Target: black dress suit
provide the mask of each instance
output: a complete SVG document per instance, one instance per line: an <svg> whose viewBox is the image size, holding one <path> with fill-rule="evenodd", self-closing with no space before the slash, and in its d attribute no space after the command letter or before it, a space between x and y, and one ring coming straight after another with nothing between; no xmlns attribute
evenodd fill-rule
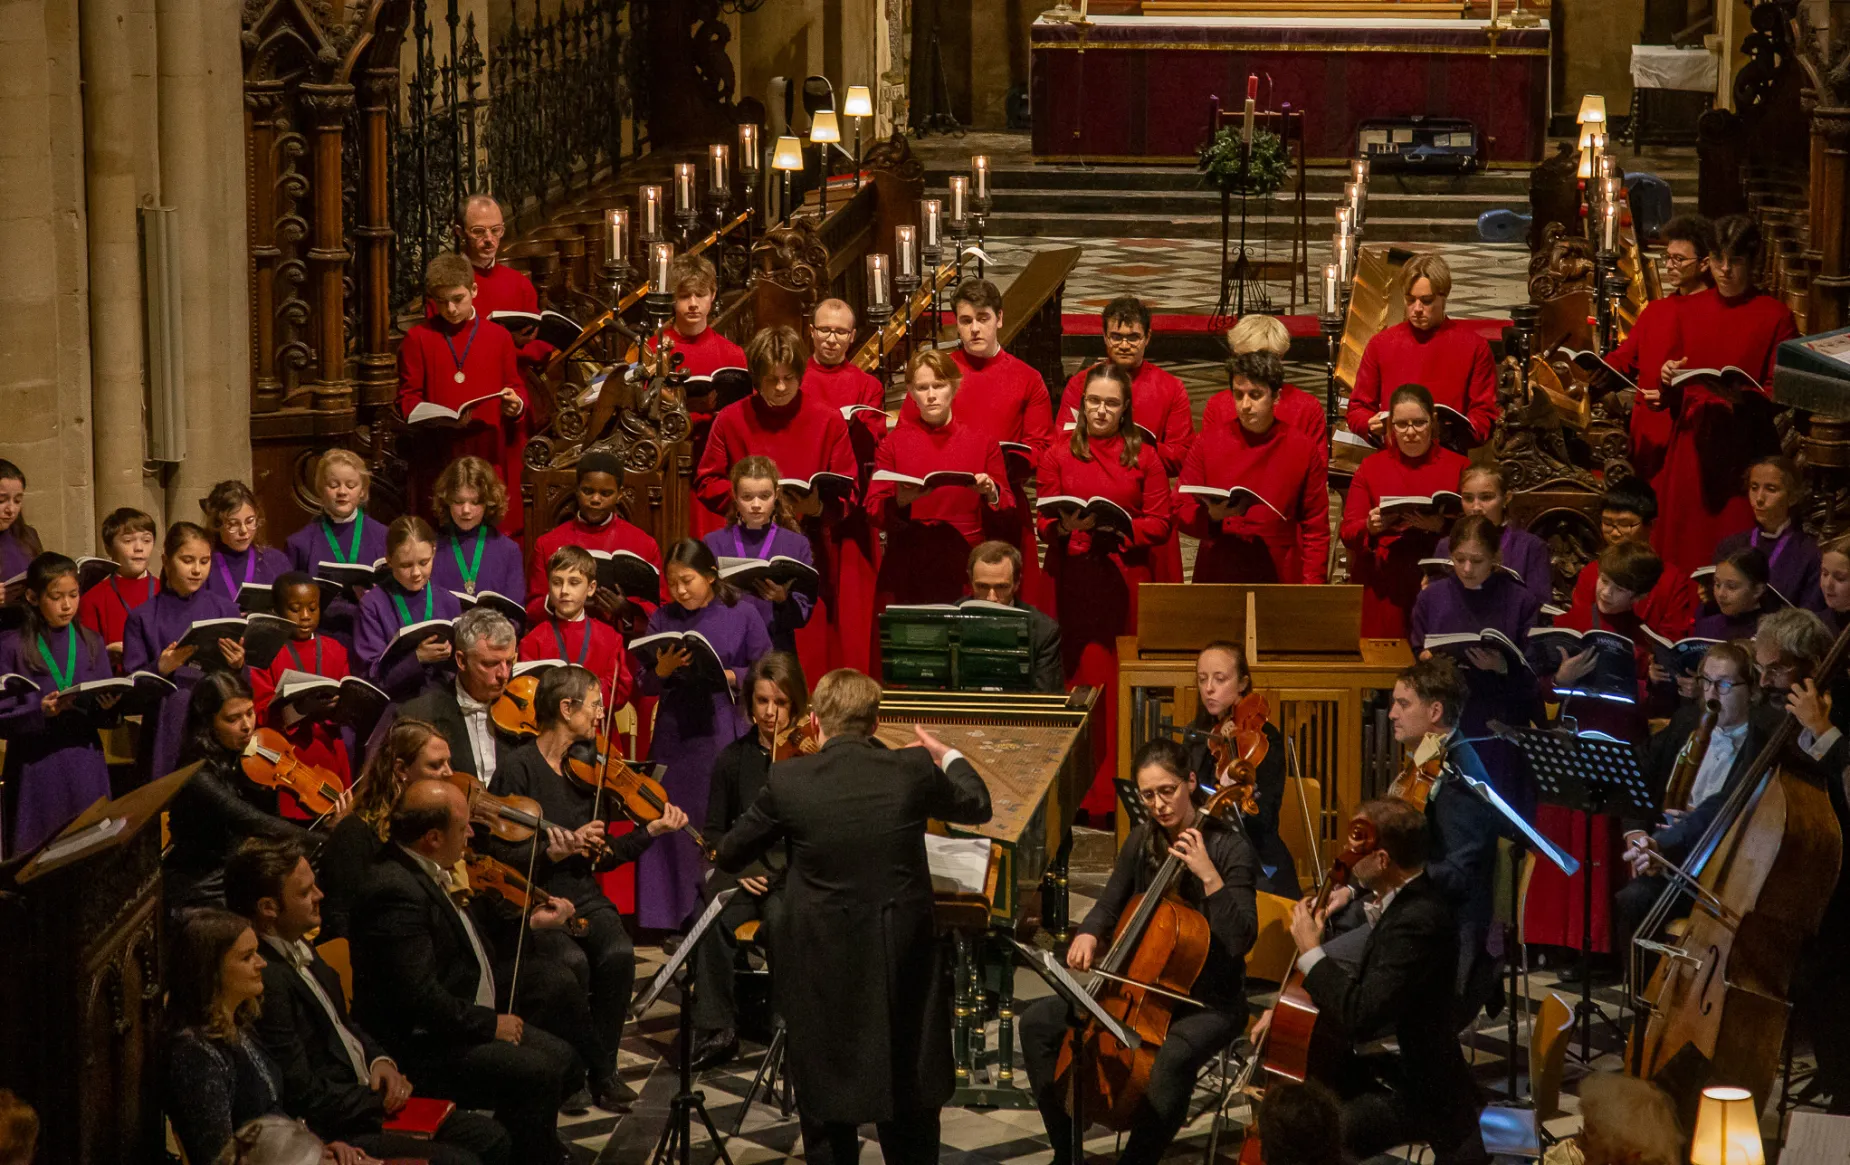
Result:
<svg viewBox="0 0 1850 1165"><path fill-rule="evenodd" d="M428 1159L444 1165L494 1165L509 1162L510 1144L506 1133L489 1117L462 1111L453 1112L431 1142L384 1133L381 1126L388 1117L381 1096L359 1079L347 1047L335 1025L339 1024L359 1043L361 1064L367 1068L390 1053L348 1017L338 974L311 949L305 973L313 976L328 1004L324 1006L286 953L267 940L262 943L264 995L254 1034L282 1076L281 1109L304 1122L324 1141L346 1141L377 1157Z"/></svg>
<svg viewBox="0 0 1850 1165"><path fill-rule="evenodd" d="M933 895L923 838L928 820L977 825L991 818L989 791L973 767L959 757L941 772L922 748L887 749L865 736L830 738L818 753L774 766L763 791L719 844L719 866L735 874L782 842L790 846L784 910L775 918L773 984L777 1003L787 1025L789 1056L812 1160L854 1144L854 1125L877 1121L888 1161L937 1160L937 1112L953 1093L950 998L932 918Z"/></svg>
<svg viewBox="0 0 1850 1165"><path fill-rule="evenodd" d="M1279 832L1282 812L1298 813L1304 812L1301 806L1286 806L1287 771L1284 741L1277 727L1268 722L1264 730L1268 752L1256 771L1255 796L1259 812L1241 819L1240 824L1256 853L1259 869L1257 889L1294 900L1301 896L1293 857ZM1216 788L1214 757L1203 739L1191 737L1190 765L1199 783L1211 794ZM1188 728L1202 734L1213 728L1214 720L1202 709Z"/></svg>
<svg viewBox="0 0 1850 1165"><path fill-rule="evenodd" d="M1446 746L1446 774L1429 793L1426 811L1429 854L1425 876L1443 891L1457 916L1459 944L1456 986L1460 995L1456 1027L1463 1028L1495 990L1498 964L1488 953L1487 941L1494 915L1493 891L1499 839L1506 828L1499 812L1480 794L1453 774L1462 774L1490 786L1490 777L1472 744L1461 741L1455 731Z"/></svg>
<svg viewBox="0 0 1850 1165"><path fill-rule="evenodd" d="M695 1028L706 1033L737 1028L735 967L738 945L733 935L743 923L759 921L759 944L769 951L773 916L782 906L781 888L787 862L784 847L775 846L763 856L770 891L761 898L741 889L720 912L691 958L696 987L692 1006ZM768 778L772 758L754 728L723 749L715 759L710 779L707 815L702 831L711 843L723 837L757 798ZM716 871L709 876L708 891L715 892L736 884L736 879Z"/></svg>
<svg viewBox="0 0 1850 1165"><path fill-rule="evenodd" d="M324 896L321 905L321 927L316 940L323 942L349 936L352 910L370 870L383 846L376 826L351 813L335 824L314 860L317 884Z"/></svg>
<svg viewBox="0 0 1850 1165"><path fill-rule="evenodd" d="M170 913L203 906L223 907L223 875L226 862L242 840L253 837L315 841L314 835L279 816L277 791L255 784L243 775L238 756L215 746L202 758L197 755L183 756L183 763L203 759L203 765L172 799L168 819L171 845L163 860L165 902Z"/></svg>
<svg viewBox="0 0 1850 1165"><path fill-rule="evenodd" d="M528 1024L519 1045L495 1039L497 1009L476 1003L481 967L457 906L405 849L388 843L372 866L353 913L351 942L356 1017L383 1043L410 1078L467 1108L491 1108L514 1140L515 1161L551 1162L561 1156L555 1128L558 1107L580 1070L571 1046L535 1024ZM486 928L476 928L491 968L495 957ZM504 1005L507 982L496 976L497 1002Z"/></svg>
<svg viewBox="0 0 1850 1165"><path fill-rule="evenodd" d="M451 746L451 768L457 772L480 776L481 770L462 711L457 700L454 681L446 679L396 707L396 720L415 719L431 723ZM520 747L520 742L494 730L491 722L490 731L496 743L497 772ZM375 730L375 739L391 723L382 717L380 729Z"/></svg>
<svg viewBox="0 0 1850 1165"><path fill-rule="evenodd" d="M1399 1049L1397 1057L1348 1056L1331 1083L1344 1099L1343 1132L1346 1150L1361 1160L1413 1139L1431 1143L1437 1165L1484 1159L1477 1131L1478 1095L1452 1022L1459 933L1455 913L1441 887L1422 874L1400 887L1374 926L1354 973L1333 957L1322 957L1306 975L1304 986L1324 1017L1356 1042L1391 1026Z"/></svg>

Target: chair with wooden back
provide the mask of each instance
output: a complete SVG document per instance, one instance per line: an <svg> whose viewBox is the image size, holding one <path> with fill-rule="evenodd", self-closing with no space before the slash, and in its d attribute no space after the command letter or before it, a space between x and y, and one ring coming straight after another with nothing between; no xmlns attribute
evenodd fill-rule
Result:
<svg viewBox="0 0 1850 1165"><path fill-rule="evenodd" d="M1245 959L1245 969L1248 978L1282 983L1298 954L1290 929L1294 900L1261 891L1256 893L1258 929L1257 936Z"/></svg>

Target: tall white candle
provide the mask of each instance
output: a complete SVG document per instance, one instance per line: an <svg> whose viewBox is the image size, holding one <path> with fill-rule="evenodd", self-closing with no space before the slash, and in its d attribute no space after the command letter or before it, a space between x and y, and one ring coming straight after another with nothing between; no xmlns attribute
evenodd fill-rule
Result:
<svg viewBox="0 0 1850 1165"><path fill-rule="evenodd" d="M692 162L675 163L674 170L674 184L675 210L677 214L689 213L696 209L695 194L695 166Z"/></svg>
<svg viewBox="0 0 1850 1165"><path fill-rule="evenodd" d="M674 290L669 283L669 274L674 255L674 245L666 242L658 242L651 245L650 268L650 289L654 292L664 294L670 293Z"/></svg>
<svg viewBox="0 0 1850 1165"><path fill-rule="evenodd" d="M967 218L967 204L970 179L964 175L951 175L948 180L949 203L948 218L951 223L961 225Z"/></svg>
<svg viewBox="0 0 1850 1165"><path fill-rule="evenodd" d="M1338 271L1335 264L1325 264L1323 271L1323 315L1328 316L1333 316L1337 313L1338 297Z"/></svg>
<svg viewBox="0 0 1850 1165"><path fill-rule="evenodd" d="M973 155L972 162L974 185L974 196L978 199L987 199L990 195L990 160L988 155Z"/></svg>
<svg viewBox="0 0 1850 1165"><path fill-rule="evenodd" d="M730 147L722 142L709 146L709 152L711 187L714 191L730 191L729 157Z"/></svg>
<svg viewBox="0 0 1850 1165"><path fill-rule="evenodd" d="M613 264L625 262L629 253L630 212L624 208L613 208L606 211L606 261Z"/></svg>
<svg viewBox="0 0 1850 1165"><path fill-rule="evenodd" d="M762 167L758 126L750 123L740 124L739 131L741 152L740 161L742 167L750 174L756 175Z"/></svg>
<svg viewBox="0 0 1850 1165"><path fill-rule="evenodd" d="M910 225L900 225L895 228L896 273L900 276L913 277L917 275L917 228Z"/></svg>
<svg viewBox="0 0 1850 1165"><path fill-rule="evenodd" d="M889 255L873 253L866 256L867 298L869 307L882 307L891 305L891 275Z"/></svg>
<svg viewBox="0 0 1850 1165"><path fill-rule="evenodd" d="M643 238L652 239L659 237L662 230L662 188L658 185L644 185L639 188L639 207L641 214L641 233Z"/></svg>
<svg viewBox="0 0 1850 1165"><path fill-rule="evenodd" d="M942 216L942 205L939 199L923 199L921 203L921 224L920 243L924 249L935 249L941 246Z"/></svg>

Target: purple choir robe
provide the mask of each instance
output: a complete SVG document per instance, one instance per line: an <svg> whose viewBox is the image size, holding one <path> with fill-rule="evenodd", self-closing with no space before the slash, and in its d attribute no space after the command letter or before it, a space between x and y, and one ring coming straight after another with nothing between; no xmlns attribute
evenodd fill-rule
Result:
<svg viewBox="0 0 1850 1165"><path fill-rule="evenodd" d="M773 524L762 530L749 530L735 522L709 533L702 539L718 558L768 558L781 555L814 567L812 546L807 536ZM774 650L796 652L796 631L808 624L814 602L808 597L794 592L786 602L774 606L749 589L741 587L741 603L757 611L763 619Z"/></svg>
<svg viewBox="0 0 1850 1165"><path fill-rule="evenodd" d="M421 664L411 652L400 657L386 673L379 668L386 651L403 627L430 619L455 620L461 613L460 601L448 591L429 585L416 592L408 591L390 578L367 591L362 599L353 652L353 673L367 677L395 702L404 702L416 696L431 684L444 680L454 672L451 663ZM409 618L402 617L393 597L402 599Z"/></svg>
<svg viewBox="0 0 1850 1165"><path fill-rule="evenodd" d="M21 630L0 636L0 673L23 674L40 685L41 690L0 703L0 738L7 739L4 778L15 799L5 851L7 858L28 851L49 839L97 799L110 795L109 770L99 741L97 720L70 710L48 719L41 712L43 695L56 689L39 649L37 637L28 645ZM112 677L112 663L99 635L72 624L77 633L72 685ZM60 667L65 666L70 644L65 632L50 632L49 648Z"/></svg>
<svg viewBox="0 0 1850 1165"><path fill-rule="evenodd" d="M233 552L214 542L212 563L204 588L230 600L236 607L239 589L245 582L270 583L293 568L291 560L284 552L254 544L243 553Z"/></svg>
<svg viewBox="0 0 1850 1165"><path fill-rule="evenodd" d="M158 674L160 653L169 645L181 639L193 623L208 619L240 617L236 604L203 587L188 596L181 597L163 582L162 591L130 613L124 630L123 667L125 674L143 670ZM176 684L177 690L166 697L157 712L144 718L141 751L141 774L144 780L162 777L176 768L191 694L202 672L189 662L167 677Z"/></svg>
<svg viewBox="0 0 1850 1165"><path fill-rule="evenodd" d="M1820 586L1821 552L1815 540L1798 527L1796 522L1789 521L1784 531L1776 537L1767 535L1757 528L1725 537L1716 546L1715 561L1719 562L1735 552L1751 545L1760 548L1768 557L1770 583L1790 604L1819 612L1825 607Z"/></svg>
<svg viewBox="0 0 1850 1165"><path fill-rule="evenodd" d="M711 768L716 755L749 729L746 715L728 692L687 687L672 677L665 682L636 658L636 696L658 696L649 760L666 765L664 784L668 797L696 823L706 820ZM678 929L701 905L702 858L686 833L661 836L637 861L638 924L648 929ZM772 647L762 616L744 603L729 607L717 599L695 612L673 602L663 604L650 616L648 633L696 630L711 642L725 665L743 680L746 671Z"/></svg>
<svg viewBox="0 0 1850 1165"><path fill-rule="evenodd" d="M439 532L433 567L433 583L446 592L472 594L489 591L503 595L524 607L528 602L520 544L485 525L467 534L459 535L453 526L446 525ZM482 534L481 556L473 590L465 584L464 567L474 563L477 532Z"/></svg>
<svg viewBox="0 0 1850 1165"><path fill-rule="evenodd" d="M0 582L11 579L23 574L29 566L33 556L20 541L11 528L0 531Z"/></svg>
<svg viewBox="0 0 1850 1165"><path fill-rule="evenodd" d="M1850 624L1850 611L1836 611L1821 603L1816 612L1834 639L1841 634L1847 624Z"/></svg>
<svg viewBox="0 0 1850 1165"><path fill-rule="evenodd" d="M1523 589L1534 595L1538 605L1553 602L1552 560L1548 545L1542 539L1526 530L1512 525L1504 525L1500 541L1500 558L1502 565L1509 567L1521 576ZM1436 557L1449 557L1449 537L1440 541L1435 551Z"/></svg>
<svg viewBox="0 0 1850 1165"><path fill-rule="evenodd" d="M360 509L346 523L334 523L322 514L289 536L286 546L293 569L315 575L322 560L371 564L386 556L387 528L369 517ZM323 604L320 631L331 636L352 652L358 619L358 604L344 598ZM358 552L353 554L354 538L353 522L360 521Z"/></svg>
<svg viewBox="0 0 1850 1165"><path fill-rule="evenodd" d="M1770 611L1778 608L1776 600L1772 600L1755 609L1736 616L1725 615L1712 604L1707 604L1694 622L1687 637L1713 639L1727 641L1752 639L1762 616Z"/></svg>

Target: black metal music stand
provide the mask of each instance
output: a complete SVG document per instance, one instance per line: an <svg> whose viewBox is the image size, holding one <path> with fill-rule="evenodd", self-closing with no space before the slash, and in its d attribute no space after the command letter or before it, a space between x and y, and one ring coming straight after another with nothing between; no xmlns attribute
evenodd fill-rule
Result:
<svg viewBox="0 0 1850 1165"><path fill-rule="evenodd" d="M1583 813L1583 846L1588 859L1582 873L1582 959L1580 997L1574 1009L1575 1022L1580 1029L1582 1063L1591 1063L1591 1023L1595 1014L1611 1023L1623 1040L1617 1025L1591 999L1593 828L1594 816L1611 812L1629 812L1654 816L1658 807L1640 769L1634 746L1628 742L1549 729L1517 729L1509 734L1526 759L1537 784L1539 801Z"/></svg>
<svg viewBox="0 0 1850 1165"><path fill-rule="evenodd" d="M692 1006L694 987L689 956L738 890L737 886L716 893L665 966L658 973L643 996L632 1006L631 1015L639 1017L652 1006L678 974L681 994L678 1027L679 1071L678 1091L671 1102L668 1118L650 1159L652 1165L665 1165L676 1160L682 1165L692 1165L691 1122L696 1112L707 1131L720 1161L733 1165L723 1140L704 1103L704 1094L693 1091L692 1054Z"/></svg>
<svg viewBox="0 0 1850 1165"><path fill-rule="evenodd" d="M1135 1032L1127 1029L1101 1008L1089 992L1077 982L1051 953L1010 938L1010 942L1021 952L1028 966L1068 1004L1072 1054L1069 1066L1069 1109L1071 1117L1070 1160L1078 1164L1085 1161L1084 1141L1087 1124L1083 1110L1083 1080L1089 1064L1083 1031L1088 1022L1094 1022L1126 1048L1135 1050L1142 1041Z"/></svg>

